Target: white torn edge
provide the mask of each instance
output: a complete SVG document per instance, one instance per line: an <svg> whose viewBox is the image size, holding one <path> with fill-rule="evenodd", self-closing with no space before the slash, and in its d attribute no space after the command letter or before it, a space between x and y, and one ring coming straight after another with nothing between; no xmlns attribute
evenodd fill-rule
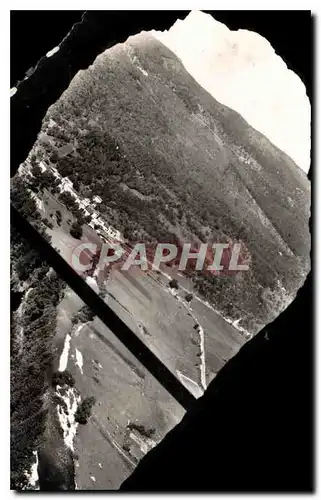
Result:
<svg viewBox="0 0 321 500"><path fill-rule="evenodd" d="M48 58L54 54L51 53L54 49L56 53L58 48L59 51L61 45L68 39L70 35L77 25L81 24L83 21L83 16L81 16L81 19L73 24L70 31L63 38L58 46L53 49L46 54L50 54L49 56L47 55ZM38 61L31 74L33 74L38 68L39 64L43 59L43 55ZM10 97L11 97L16 93L18 89L17 87L13 87L10 91ZM26 80L32 75L25 75L27 76L23 79Z"/></svg>
<svg viewBox="0 0 321 500"><path fill-rule="evenodd" d="M58 46L55 47L49 51L47 52L46 57L48 58L52 56L53 55L58 52L60 47Z"/></svg>

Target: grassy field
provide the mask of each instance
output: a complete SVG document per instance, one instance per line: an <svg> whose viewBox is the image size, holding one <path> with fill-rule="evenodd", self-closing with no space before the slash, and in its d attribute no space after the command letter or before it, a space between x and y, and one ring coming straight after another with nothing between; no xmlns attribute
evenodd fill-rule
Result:
<svg viewBox="0 0 321 500"><path fill-rule="evenodd" d="M116 489L134 467L142 454L141 450L137 450L137 443L129 438L129 432L126 427L129 422L134 422L147 428L154 427L153 439L157 442L179 421L183 414L183 410L160 385L96 317L92 324L84 325L78 330L73 330L67 368L74 376L77 390L83 399L87 396L95 396L96 402L90 420L85 426L79 426L75 443L75 452L77 457L75 474L77 489ZM67 298L73 306L76 300L71 291ZM82 366L77 365L77 350L82 356ZM57 334L57 348L61 350L61 336ZM139 436L145 442L144 436Z"/></svg>
<svg viewBox="0 0 321 500"><path fill-rule="evenodd" d="M62 337L71 331L71 344L67 367L76 380L76 386L82 397L94 396L96 401L91 418L85 426L79 425L75 442L76 463L75 478L78 489L116 489L131 472L139 459L151 446L145 436L128 431L127 425L132 422L154 430L152 441L159 442L172 427L182 418L184 411L173 399L116 338L110 330L96 317L93 322L71 330L70 317L81 304L73 292L69 291L59 307L60 330L57 334L57 349L62 351ZM198 337L194 329L195 320L179 300L169 293L167 285L154 276L146 274L137 269L124 275L117 271L112 273L107 285L106 301L175 374L182 374L189 389L188 379L194 381L200 388L199 351ZM238 332L210 309L199 302L193 300L192 311L204 328L207 383L212 378L225 361L235 353L244 340ZM77 361L77 351L83 356L81 370Z"/></svg>

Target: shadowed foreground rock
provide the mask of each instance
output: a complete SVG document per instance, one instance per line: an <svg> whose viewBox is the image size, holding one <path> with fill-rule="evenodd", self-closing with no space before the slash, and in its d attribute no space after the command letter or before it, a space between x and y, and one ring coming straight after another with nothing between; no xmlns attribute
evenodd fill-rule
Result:
<svg viewBox="0 0 321 500"><path fill-rule="evenodd" d="M312 405L313 387L311 304L311 273L304 286L288 309L243 347L235 357L228 362L209 386L205 394L166 437L163 441L143 458L133 473L121 486L122 491L200 490L229 491L313 491L313 409Z"/></svg>

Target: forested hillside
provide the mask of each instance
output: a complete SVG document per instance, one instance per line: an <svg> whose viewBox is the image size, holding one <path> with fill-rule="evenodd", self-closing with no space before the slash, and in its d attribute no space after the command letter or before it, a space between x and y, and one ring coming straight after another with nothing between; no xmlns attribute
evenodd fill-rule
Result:
<svg viewBox="0 0 321 500"><path fill-rule="evenodd" d="M11 383L11 488L20 490L25 488L28 484L28 477L33 459L33 453L39 445L45 425L48 408L45 396L47 390L51 383L53 353L52 344L56 326L56 307L62 296L64 284L56 274L42 259L36 250L12 227L11 234ZM46 238L34 200L29 195L18 177L12 182L11 198L13 202L29 220L33 222Z"/></svg>
<svg viewBox="0 0 321 500"><path fill-rule="evenodd" d="M75 189L85 196L96 194L104 199L100 209L114 227L120 230L128 241L232 242L241 241L251 255L250 270L233 276L207 276L200 272L190 275L199 291L230 319L241 319L241 325L254 333L288 304L304 280L309 266L310 239L308 225L310 202L310 186L306 177L289 157L275 147L263 136L248 125L239 114L217 102L187 73L179 59L158 41L146 33L130 38L125 44L115 46L99 56L88 70L79 72L58 102L49 109L33 153L38 158L49 157L61 173L73 181ZM69 154L58 154L67 143L71 145Z"/></svg>

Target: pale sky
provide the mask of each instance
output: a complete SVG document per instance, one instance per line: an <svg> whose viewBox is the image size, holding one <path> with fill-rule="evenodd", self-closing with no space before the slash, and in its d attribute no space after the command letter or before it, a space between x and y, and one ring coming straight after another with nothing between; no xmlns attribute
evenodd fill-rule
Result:
<svg viewBox="0 0 321 500"><path fill-rule="evenodd" d="M268 41L257 33L245 30L232 31L225 25L215 20L211 15L198 11L192 11L183 22L179 20L168 31L162 32L153 31L152 34L156 37L181 59L186 69L202 87L206 89L215 99L240 113L250 125L262 133L274 144L290 156L303 171L307 172L310 165L310 105L303 82L295 73L289 70L283 60L277 55Z"/></svg>

